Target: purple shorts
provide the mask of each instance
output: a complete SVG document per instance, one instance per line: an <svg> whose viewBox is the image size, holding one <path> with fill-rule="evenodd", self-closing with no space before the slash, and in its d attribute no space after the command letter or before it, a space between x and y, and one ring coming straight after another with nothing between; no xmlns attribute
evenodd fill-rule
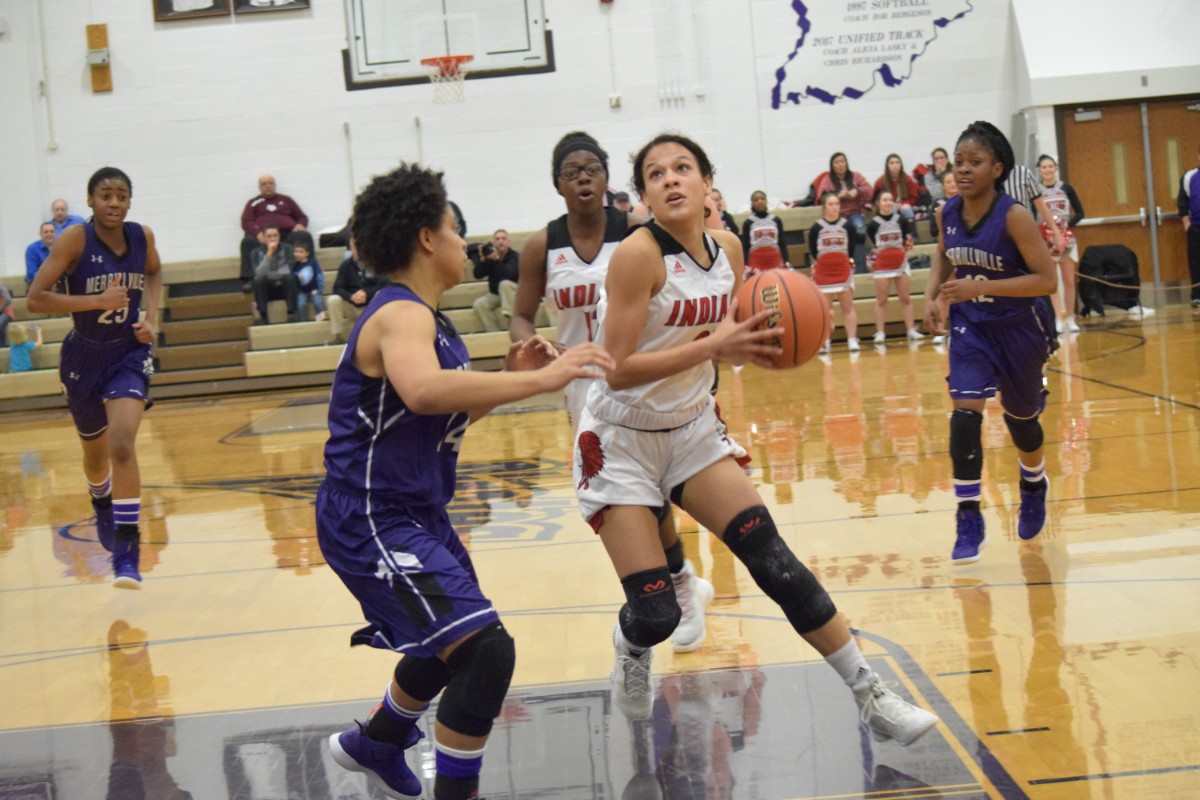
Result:
<svg viewBox="0 0 1200 800"><path fill-rule="evenodd" d="M950 311L949 361L950 369L948 380L951 398L958 400L985 399L1000 393L1002 406L1010 416L1023 419L1037 416L1044 406L1046 391L1043 378L1043 367L1053 347L1053 327L1047 331L1043 315L1036 306L1012 318L984 323L972 322L952 305Z"/></svg>
<svg viewBox="0 0 1200 800"><path fill-rule="evenodd" d="M154 405L149 393L149 380L154 371L151 346L132 339L110 342L94 342L73 331L63 341L60 358L60 378L65 396L79 436L86 441L96 439L106 431L108 425L105 402L111 399L131 397L144 401L147 409Z"/></svg>
<svg viewBox="0 0 1200 800"><path fill-rule="evenodd" d="M470 558L450 523L445 509L413 509L391 504L377 494L367 495L327 480L322 483L316 501L317 539L326 561L359 602L368 626L352 634L351 644L363 644L428 659L467 634L499 621L499 616L481 590Z"/></svg>

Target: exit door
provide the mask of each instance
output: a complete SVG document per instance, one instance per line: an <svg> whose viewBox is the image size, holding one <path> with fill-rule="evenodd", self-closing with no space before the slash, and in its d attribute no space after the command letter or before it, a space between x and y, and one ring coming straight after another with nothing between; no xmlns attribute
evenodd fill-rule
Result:
<svg viewBox="0 0 1200 800"><path fill-rule="evenodd" d="M1182 174L1197 164L1197 150L1200 145L1200 96L1181 99L1114 104L1091 108L1059 107L1056 111L1065 179L1076 189L1088 217L1075 231L1081 252L1091 244L1125 244L1137 254L1142 283L1154 284L1189 283L1186 255L1186 238L1177 214L1176 199Z"/></svg>

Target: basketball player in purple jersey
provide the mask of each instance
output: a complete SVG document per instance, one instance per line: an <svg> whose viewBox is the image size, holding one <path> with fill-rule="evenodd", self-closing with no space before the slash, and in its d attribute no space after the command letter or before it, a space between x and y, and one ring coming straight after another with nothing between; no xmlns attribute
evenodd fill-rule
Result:
<svg viewBox="0 0 1200 800"><path fill-rule="evenodd" d="M405 762L404 751L422 737L416 723L433 698L444 690L437 714L435 799L462 800L476 797L484 746L507 691L515 661L514 644L479 585L471 561L450 522L446 507L455 491L457 455L467 426L497 405L562 388L596 368L607 370L614 363L598 345L585 344L558 355L550 343L536 336L509 349L505 373L472 373L466 347L450 320L436 310L442 292L462 281L465 250L440 175L413 165L402 165L391 173L375 178L356 200L351 231L360 260L377 274L391 278L361 313L336 370L329 410L330 437L325 447L326 478L319 490L316 507L318 540L324 557L359 602L369 625L352 636L351 644L369 644L402 655L381 704L366 721L330 738L332 757L344 768L365 773L389 798L417 797L423 785Z"/></svg>
<svg viewBox="0 0 1200 800"><path fill-rule="evenodd" d="M615 661L612 676L614 704L628 719L649 719L653 710L651 666L654 646L672 635L682 615L653 512L668 498L724 542L767 596L777 603L794 630L826 659L853 692L862 722L877 741L913 742L937 724L937 717L906 702L888 688L866 661L825 589L785 543L755 486L735 460L735 447L718 423L711 393L715 358L764 364L777 352L768 330L755 330L772 313L770 308L737 323L735 294L743 279L742 246L736 234L705 227L705 202L712 185L713 167L702 147L679 134L662 134L645 145L633 159L635 187L654 212L654 220L626 237L613 254L597 316L602 343L618 365L589 389L577 436L573 472L581 513L601 539L626 596L613 631Z"/></svg>
<svg viewBox="0 0 1200 800"><path fill-rule="evenodd" d="M156 336L149 323L156 318L162 287L161 265L150 228L125 220L131 204L132 186L129 177L119 169L106 167L95 172L87 184L88 204L94 214L87 223L67 228L59 236L29 288L28 308L36 313L72 313L74 325L61 347L60 374L68 405L83 447L83 465L96 516L96 528L101 544L113 553L114 587L140 589L139 555L140 475L136 454L136 438L143 412L150 407L149 380L153 370L151 348ZM66 293L50 291L61 279L65 279ZM139 317L143 291L146 301L146 318Z"/></svg>
<svg viewBox="0 0 1200 800"><path fill-rule="evenodd" d="M958 565L976 562L988 539L979 506L983 456L981 430L985 400L999 392L1005 420L1018 451L1021 502L1017 532L1023 541L1036 537L1044 527L1047 488L1040 414L1044 406L1043 366L1053 348L1053 319L1044 296L1056 291L1056 269L1035 222L1019 203L1004 192L1004 184L1015 158L1005 135L988 122L975 122L961 134L954 153L954 172L959 193L937 211L938 244L927 290L925 326L938 334L950 334L948 383L954 408L951 417L950 449L957 500L957 537L951 560ZM950 303L949 326L943 319L936 300L941 296Z"/></svg>

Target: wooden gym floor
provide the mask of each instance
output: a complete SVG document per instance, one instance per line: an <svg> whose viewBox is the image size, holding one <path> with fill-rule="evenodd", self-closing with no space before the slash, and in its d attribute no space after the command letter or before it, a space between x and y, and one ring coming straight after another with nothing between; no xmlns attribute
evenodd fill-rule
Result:
<svg viewBox="0 0 1200 800"><path fill-rule="evenodd" d="M632 725L609 702L610 632L622 595L600 544L576 514L565 416L550 397L490 416L466 436L455 517L484 583L518 642L518 666L509 700L488 750L481 793L490 798L1177 798L1200 798L1200 318L1178 306L1144 320L1111 314L1065 342L1046 370L1051 397L1044 419L1051 487L1049 528L1031 544L1016 539L1016 460L999 413L990 408L985 423L985 514L992 543L976 566L952 567L953 513L943 352L895 342L852 359L843 347L793 373L723 370L719 398L734 435L752 451L755 481L788 542L829 588L877 670L942 717L942 725L908 750L862 736L850 696L718 542L681 517L688 554L716 588L707 644L695 655L657 649L654 717ZM360 778L333 766L323 740L377 703L395 662L390 654L347 646L361 620L357 605L322 561L314 536L311 502L320 479L326 391L163 402L146 415L138 446L144 481L143 590L115 591L91 524L76 440L64 411L0 416L0 798L262 800L375 798ZM428 774L432 757L425 739L412 762Z"/></svg>

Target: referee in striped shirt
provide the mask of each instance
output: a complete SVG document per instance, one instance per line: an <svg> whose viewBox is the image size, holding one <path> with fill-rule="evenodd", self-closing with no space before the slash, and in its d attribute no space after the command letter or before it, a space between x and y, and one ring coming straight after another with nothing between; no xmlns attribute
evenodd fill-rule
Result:
<svg viewBox="0 0 1200 800"><path fill-rule="evenodd" d="M1015 164L1005 182L1005 192L1023 205L1052 232L1053 239L1051 254L1057 260L1066 249L1065 240L1045 202L1040 182L1030 168L1021 164Z"/></svg>

